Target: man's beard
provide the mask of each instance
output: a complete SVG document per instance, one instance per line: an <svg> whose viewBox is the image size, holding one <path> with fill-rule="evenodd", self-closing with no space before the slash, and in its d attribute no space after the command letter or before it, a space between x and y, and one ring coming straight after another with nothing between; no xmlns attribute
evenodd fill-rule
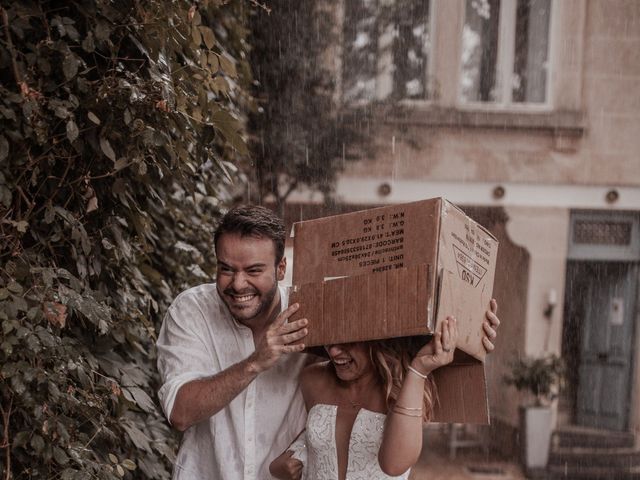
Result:
<svg viewBox="0 0 640 480"><path fill-rule="evenodd" d="M267 312L271 306L278 290L278 284L276 279L274 278L273 288L265 293L261 293L255 289L248 289L239 292L230 287L227 288L223 291L224 295L233 296L239 296L244 295L257 294L260 301L255 312L244 315L236 313L238 309L234 309L233 306L228 303L227 297L223 296L222 298L233 318L242 323L252 320Z"/></svg>

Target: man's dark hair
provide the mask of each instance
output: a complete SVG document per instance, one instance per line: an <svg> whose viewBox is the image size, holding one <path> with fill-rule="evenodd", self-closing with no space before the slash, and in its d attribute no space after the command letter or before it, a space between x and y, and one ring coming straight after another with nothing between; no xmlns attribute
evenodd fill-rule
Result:
<svg viewBox="0 0 640 480"><path fill-rule="evenodd" d="M221 235L227 233L234 233L244 237L245 236L268 238L273 241L275 249L275 261L276 265L280 262L284 255L285 239L285 229L284 222L274 212L267 208L261 206L251 205L242 205L234 208L224 215L214 234L214 243L217 251L217 242Z"/></svg>

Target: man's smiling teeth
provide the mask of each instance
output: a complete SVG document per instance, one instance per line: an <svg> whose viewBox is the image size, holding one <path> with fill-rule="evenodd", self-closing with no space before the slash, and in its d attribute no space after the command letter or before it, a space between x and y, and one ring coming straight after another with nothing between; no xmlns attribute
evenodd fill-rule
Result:
<svg viewBox="0 0 640 480"><path fill-rule="evenodd" d="M234 300L237 302L245 302L250 300L255 297L255 294L249 294L251 295L235 296L234 295Z"/></svg>

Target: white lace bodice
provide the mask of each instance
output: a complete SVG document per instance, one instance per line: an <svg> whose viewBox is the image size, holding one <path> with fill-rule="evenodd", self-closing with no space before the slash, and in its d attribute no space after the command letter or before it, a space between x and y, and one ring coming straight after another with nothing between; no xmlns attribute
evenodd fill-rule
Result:
<svg viewBox="0 0 640 480"><path fill-rule="evenodd" d="M302 480L338 480L338 473L335 431L337 412L337 405L317 404L309 411L307 420L304 445L306 452L306 460L303 452L296 452L296 457L301 459L305 463ZM386 415L361 408L358 413L350 437L346 480L372 480L409 479L409 470L401 476L393 477L386 475L380 468L378 461L378 453L381 443Z"/></svg>

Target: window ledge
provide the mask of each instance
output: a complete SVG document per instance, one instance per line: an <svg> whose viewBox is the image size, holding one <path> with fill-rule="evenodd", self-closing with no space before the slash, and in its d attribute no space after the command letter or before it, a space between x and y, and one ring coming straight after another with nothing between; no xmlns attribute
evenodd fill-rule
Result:
<svg viewBox="0 0 640 480"><path fill-rule="evenodd" d="M434 107L425 108L413 107L394 106L377 106L367 109L373 117L377 117L383 124L408 125L418 125L430 127L461 127L485 129L546 131L555 135L573 137L581 137L585 131L585 121L583 111L511 111L463 110L459 109Z"/></svg>

